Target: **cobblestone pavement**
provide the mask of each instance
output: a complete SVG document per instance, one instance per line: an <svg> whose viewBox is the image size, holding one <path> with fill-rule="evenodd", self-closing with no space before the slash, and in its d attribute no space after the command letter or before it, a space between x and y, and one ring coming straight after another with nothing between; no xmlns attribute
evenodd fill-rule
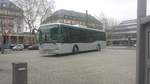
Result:
<svg viewBox="0 0 150 84"><path fill-rule="evenodd" d="M83 53L75 55L59 56L42 56L37 52L39 51L28 51L12 52L12 54L6 54L4 55L0 54L0 84L12 84L12 67L11 63L14 62L28 62L28 84L135 84L135 79L136 59L135 50L133 49L126 49L108 48L106 49L105 49L100 52L91 52Z"/></svg>

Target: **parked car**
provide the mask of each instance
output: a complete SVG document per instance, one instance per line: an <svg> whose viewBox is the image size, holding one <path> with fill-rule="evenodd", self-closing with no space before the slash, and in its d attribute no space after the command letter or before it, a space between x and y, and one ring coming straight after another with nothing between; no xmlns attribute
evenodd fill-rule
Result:
<svg viewBox="0 0 150 84"><path fill-rule="evenodd" d="M28 49L29 46L33 46L30 44L24 44L24 48L27 49Z"/></svg>
<svg viewBox="0 0 150 84"><path fill-rule="evenodd" d="M30 46L27 48L30 50L38 50L39 48L37 44L35 44Z"/></svg>
<svg viewBox="0 0 150 84"><path fill-rule="evenodd" d="M10 46L10 50L11 49L17 44L11 44Z"/></svg>
<svg viewBox="0 0 150 84"><path fill-rule="evenodd" d="M22 50L24 49L24 45L22 44L18 44L16 45L11 49L13 50L17 50L15 51Z"/></svg>

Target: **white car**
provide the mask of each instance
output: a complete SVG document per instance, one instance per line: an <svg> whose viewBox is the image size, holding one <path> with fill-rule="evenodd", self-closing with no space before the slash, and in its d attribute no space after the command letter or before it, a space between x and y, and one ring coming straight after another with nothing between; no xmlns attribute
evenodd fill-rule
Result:
<svg viewBox="0 0 150 84"><path fill-rule="evenodd" d="M22 44L18 44L16 45L11 49L13 50L17 50L15 51L22 50L24 49L24 45Z"/></svg>

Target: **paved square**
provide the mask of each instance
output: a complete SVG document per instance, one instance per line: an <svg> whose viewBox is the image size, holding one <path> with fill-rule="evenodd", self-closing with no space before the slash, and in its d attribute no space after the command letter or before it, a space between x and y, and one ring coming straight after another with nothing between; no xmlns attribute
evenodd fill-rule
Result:
<svg viewBox="0 0 150 84"><path fill-rule="evenodd" d="M12 54L6 54L4 55L0 54L0 84L12 84L12 67L11 63L14 62L28 62L28 84L135 84L136 58L136 52L134 49L124 48L107 48L100 52L91 52L83 53L75 55L62 56L58 57L54 56L49 56L45 57L38 54L38 51L28 51L12 52Z"/></svg>

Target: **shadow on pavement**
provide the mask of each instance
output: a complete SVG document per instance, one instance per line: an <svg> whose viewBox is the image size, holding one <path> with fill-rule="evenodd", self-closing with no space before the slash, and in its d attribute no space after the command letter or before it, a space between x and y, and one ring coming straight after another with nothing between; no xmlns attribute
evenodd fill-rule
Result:
<svg viewBox="0 0 150 84"><path fill-rule="evenodd" d="M63 54L51 55L47 55L41 57L61 57L72 56L80 54L84 54L94 52L98 52L100 51L92 50L90 51L88 51L80 52L76 54L69 53L67 54Z"/></svg>

